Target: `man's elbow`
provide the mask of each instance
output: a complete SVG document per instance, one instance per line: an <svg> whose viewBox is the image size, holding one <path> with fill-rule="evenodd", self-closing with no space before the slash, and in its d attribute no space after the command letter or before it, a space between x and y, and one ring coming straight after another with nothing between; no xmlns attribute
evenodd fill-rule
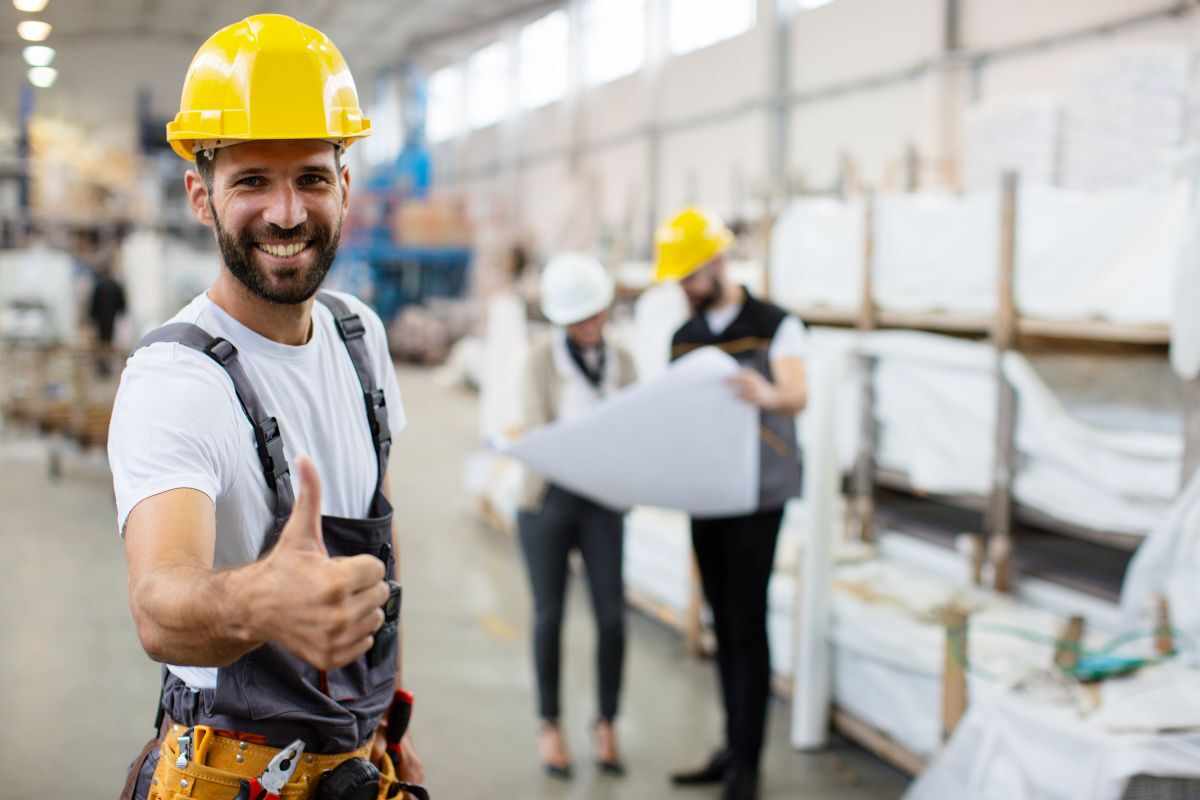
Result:
<svg viewBox="0 0 1200 800"><path fill-rule="evenodd" d="M134 618L137 635L142 648L151 660L161 663L166 663L170 660L166 639L160 627L152 620L148 614L140 613L135 608Z"/></svg>

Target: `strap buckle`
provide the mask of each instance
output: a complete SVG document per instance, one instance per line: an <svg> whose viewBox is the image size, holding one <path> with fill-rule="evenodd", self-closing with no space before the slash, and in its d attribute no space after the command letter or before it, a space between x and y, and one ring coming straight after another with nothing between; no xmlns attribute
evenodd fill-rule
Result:
<svg viewBox="0 0 1200 800"><path fill-rule="evenodd" d="M278 480L289 473L289 466L284 456L283 443L276 417L270 417L255 427L255 435L260 459L268 485L274 490Z"/></svg>
<svg viewBox="0 0 1200 800"><path fill-rule="evenodd" d="M352 314L344 317L335 317L335 321L340 334L344 341L348 341L365 336L365 326L358 314Z"/></svg>
<svg viewBox="0 0 1200 800"><path fill-rule="evenodd" d="M235 346L226 339L219 337L215 337L204 349L205 353L219 364L224 367L237 355L237 350Z"/></svg>
<svg viewBox="0 0 1200 800"><path fill-rule="evenodd" d="M367 410L367 418L374 443L378 448L392 441L388 419L385 395L383 389L377 389L372 392L364 393Z"/></svg>

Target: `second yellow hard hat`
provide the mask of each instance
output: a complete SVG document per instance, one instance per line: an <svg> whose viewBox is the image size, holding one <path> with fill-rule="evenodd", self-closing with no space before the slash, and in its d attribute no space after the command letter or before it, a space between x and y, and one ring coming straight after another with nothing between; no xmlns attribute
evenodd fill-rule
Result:
<svg viewBox="0 0 1200 800"><path fill-rule="evenodd" d="M655 240L655 281L682 280L725 251L734 240L733 234L716 215L691 207L678 213L657 230Z"/></svg>

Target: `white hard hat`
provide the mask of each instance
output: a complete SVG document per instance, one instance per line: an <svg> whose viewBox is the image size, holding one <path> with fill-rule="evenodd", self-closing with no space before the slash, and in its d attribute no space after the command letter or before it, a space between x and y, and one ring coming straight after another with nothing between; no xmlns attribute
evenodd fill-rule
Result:
<svg viewBox="0 0 1200 800"><path fill-rule="evenodd" d="M613 280L600 262L591 256L577 253L566 253L555 256L550 260L541 277L541 300L543 313L552 323L562 326L568 326L585 320L608 308L612 302L615 288Z"/></svg>

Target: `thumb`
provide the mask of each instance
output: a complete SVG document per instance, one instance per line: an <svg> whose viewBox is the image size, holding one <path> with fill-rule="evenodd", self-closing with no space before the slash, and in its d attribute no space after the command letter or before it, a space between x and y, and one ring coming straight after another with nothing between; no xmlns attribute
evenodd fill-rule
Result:
<svg viewBox="0 0 1200 800"><path fill-rule="evenodd" d="M321 489L319 477L311 460L306 456L301 456L296 459L295 465L300 485L291 515L281 534L279 544L294 549L326 552L321 527Z"/></svg>

